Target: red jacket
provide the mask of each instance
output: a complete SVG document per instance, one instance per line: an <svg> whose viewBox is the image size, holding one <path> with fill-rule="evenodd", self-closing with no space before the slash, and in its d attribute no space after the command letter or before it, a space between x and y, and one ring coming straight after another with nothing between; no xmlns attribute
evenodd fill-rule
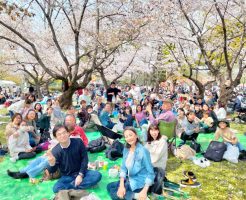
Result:
<svg viewBox="0 0 246 200"><path fill-rule="evenodd" d="M80 137L82 140L85 146L88 146L88 138L87 138L85 133L83 129L79 126L76 125L74 130L71 132L70 133L71 136L80 136Z"/></svg>

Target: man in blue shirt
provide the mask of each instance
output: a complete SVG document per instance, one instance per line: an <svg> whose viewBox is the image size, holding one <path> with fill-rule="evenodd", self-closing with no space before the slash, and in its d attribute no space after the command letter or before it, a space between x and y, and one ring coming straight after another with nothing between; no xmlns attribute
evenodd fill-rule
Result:
<svg viewBox="0 0 246 200"><path fill-rule="evenodd" d="M69 133L67 127L63 125L56 125L53 130L53 135L59 143L53 148L51 153L48 154L48 160L50 167L48 172L53 173L59 168L61 173L61 177L53 187L53 191L56 193L62 190L75 189L86 189L97 184L101 179L102 175L96 171L87 170L88 162L88 157L86 149L81 139L73 138L69 138Z"/></svg>

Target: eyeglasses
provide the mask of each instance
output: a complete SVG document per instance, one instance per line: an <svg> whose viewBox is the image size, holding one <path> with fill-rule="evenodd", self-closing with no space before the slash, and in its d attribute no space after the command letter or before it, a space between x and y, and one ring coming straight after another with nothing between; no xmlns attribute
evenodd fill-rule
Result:
<svg viewBox="0 0 246 200"><path fill-rule="evenodd" d="M70 134L66 131L62 131L64 132L60 132L56 134L57 137L68 134Z"/></svg>

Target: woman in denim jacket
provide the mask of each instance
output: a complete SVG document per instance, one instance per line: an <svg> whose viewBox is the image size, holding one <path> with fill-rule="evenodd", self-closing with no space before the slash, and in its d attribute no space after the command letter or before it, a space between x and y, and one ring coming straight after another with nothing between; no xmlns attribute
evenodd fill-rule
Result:
<svg viewBox="0 0 246 200"><path fill-rule="evenodd" d="M108 184L107 189L110 195L113 200L120 199L132 200L133 199L144 200L148 199L147 194L149 187L153 184L155 176L151 162L150 154L148 150L141 144L139 142L137 134L134 128L126 127L124 131L124 134L126 142L126 146L123 152L123 159L121 167L120 176L120 181L114 182Z"/></svg>

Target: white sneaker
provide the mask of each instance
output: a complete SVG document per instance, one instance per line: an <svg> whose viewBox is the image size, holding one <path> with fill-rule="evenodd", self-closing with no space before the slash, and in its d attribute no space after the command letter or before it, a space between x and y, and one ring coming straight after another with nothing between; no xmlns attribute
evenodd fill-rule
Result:
<svg viewBox="0 0 246 200"><path fill-rule="evenodd" d="M202 159L204 158L198 158L200 159L195 159L194 158L193 163L203 168L206 168L207 167L206 162Z"/></svg>
<svg viewBox="0 0 246 200"><path fill-rule="evenodd" d="M210 161L208 159L204 158L203 159L204 163L205 161L206 167L209 167L210 165Z"/></svg>

